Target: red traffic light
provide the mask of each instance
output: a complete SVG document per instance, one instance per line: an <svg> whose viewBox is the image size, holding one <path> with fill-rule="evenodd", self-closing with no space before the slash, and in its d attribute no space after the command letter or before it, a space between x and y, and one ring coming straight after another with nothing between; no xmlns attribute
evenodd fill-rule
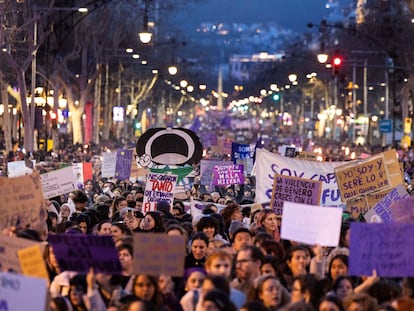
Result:
<svg viewBox="0 0 414 311"><path fill-rule="evenodd" d="M342 58L338 56L337 56L333 58L332 62L333 66L338 67L342 65Z"/></svg>
<svg viewBox="0 0 414 311"><path fill-rule="evenodd" d="M57 114L54 112L50 112L49 115L51 120L53 121L57 119Z"/></svg>

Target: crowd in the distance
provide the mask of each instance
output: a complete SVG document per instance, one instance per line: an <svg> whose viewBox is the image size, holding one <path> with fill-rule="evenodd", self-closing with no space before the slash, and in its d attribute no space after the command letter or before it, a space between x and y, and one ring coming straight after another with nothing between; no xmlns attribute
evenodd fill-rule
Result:
<svg viewBox="0 0 414 311"><path fill-rule="evenodd" d="M357 311L414 310L414 280L410 278L379 278L374 270L371 276L349 276L348 268L350 219L344 216L339 247L329 248L299 244L293 241L281 240L279 232L282 219L271 210L263 208L260 204L253 204L254 194L254 178L239 187L218 188L209 193L202 187L194 187L187 194L187 199L175 200L172 208L164 201L157 203L156 211L142 212L144 185L111 179L89 180L84 183L84 188L44 202L48 211L47 230L40 231L27 228L11 228L2 233L45 242L50 234L70 234L111 235L115 243L123 272L118 275L108 275L91 271L86 275L60 269L51 246L46 247L45 260L49 274L51 300L49 310L108 310L195 311L272 310ZM184 274L180 277L170 277L163 275L134 275L133 266L134 255L139 253L140 249L134 249L133 236L136 232L155 232L170 235L183 235L187 242L187 253L184 264ZM204 210L192 215L189 211L187 202L190 196L205 202Z"/></svg>

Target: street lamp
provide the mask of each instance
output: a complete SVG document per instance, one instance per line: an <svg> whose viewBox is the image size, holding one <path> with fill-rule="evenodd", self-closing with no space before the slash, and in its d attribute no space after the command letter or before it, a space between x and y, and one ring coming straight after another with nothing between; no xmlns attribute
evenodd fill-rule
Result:
<svg viewBox="0 0 414 311"><path fill-rule="evenodd" d="M147 44L151 42L152 38L152 34L148 29L148 0L146 0L145 3L144 13L143 26L143 31L139 32L138 35L138 36L140 40L143 44Z"/></svg>

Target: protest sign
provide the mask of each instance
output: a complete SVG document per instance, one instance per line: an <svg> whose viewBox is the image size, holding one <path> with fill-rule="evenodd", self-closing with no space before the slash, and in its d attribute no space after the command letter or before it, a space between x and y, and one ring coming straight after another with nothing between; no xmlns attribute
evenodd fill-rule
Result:
<svg viewBox="0 0 414 311"><path fill-rule="evenodd" d="M290 202L284 202L283 213L281 227L281 239L291 240L312 245L316 244L333 247L337 246L339 242L342 218L342 209L338 208L317 206L308 205Z"/></svg>
<svg viewBox="0 0 414 311"><path fill-rule="evenodd" d="M8 177L15 177L24 176L32 173L33 171L33 166L31 167L27 167L26 165L26 161L24 160L20 161L17 161L7 162L7 167Z"/></svg>
<svg viewBox="0 0 414 311"><path fill-rule="evenodd" d="M30 247L39 244L38 242L22 238L19 238L10 236L0 235L0 270L4 271L11 270L15 271L18 273L22 273L20 261L18 255L18 250Z"/></svg>
<svg viewBox="0 0 414 311"><path fill-rule="evenodd" d="M98 236L82 234L68 234L64 235L49 235L49 241L53 247L53 251L60 267L62 271L79 271L77 272L87 273L91 267L94 268L95 273L102 273L115 274L120 273L122 269L118 257L118 252L111 236Z"/></svg>
<svg viewBox="0 0 414 311"><path fill-rule="evenodd" d="M271 206L277 215L282 215L283 203L285 201L310 205L319 205L320 201L322 187L322 183L321 181L281 175L275 174L275 180L273 184L273 189L272 193Z"/></svg>
<svg viewBox="0 0 414 311"><path fill-rule="evenodd" d="M0 310L9 311L21 310L40 311L48 310L47 301L48 288L46 280L40 278L28 277L12 273L0 272Z"/></svg>
<svg viewBox="0 0 414 311"><path fill-rule="evenodd" d="M37 244L17 251L17 254L21 265L22 273L27 276L30 276L43 278L49 281L49 277L43 257L43 248L38 242Z"/></svg>
<svg viewBox="0 0 414 311"><path fill-rule="evenodd" d="M218 165L228 165L233 164L229 161L208 160L201 160L200 163L200 184L203 185L207 186L211 186L213 185L214 175L214 167Z"/></svg>
<svg viewBox="0 0 414 311"><path fill-rule="evenodd" d="M364 196L360 196L346 202L346 211L351 214L351 217L355 219L359 218L361 214L363 215L370 211L375 205L387 195L390 190L386 188L386 190L379 191L374 193L370 193Z"/></svg>
<svg viewBox="0 0 414 311"><path fill-rule="evenodd" d="M74 191L76 188L77 181L72 167L70 166L61 169L43 174L40 175L44 197L46 198L50 198L54 197Z"/></svg>
<svg viewBox="0 0 414 311"><path fill-rule="evenodd" d="M103 177L110 178L115 176L117 152L104 152L102 155L103 161L101 169L101 176Z"/></svg>
<svg viewBox="0 0 414 311"><path fill-rule="evenodd" d="M391 208L392 219L394 222L405 223L414 223L414 208L413 210L414 202L414 197L410 196L408 196L403 199L397 202L392 203Z"/></svg>
<svg viewBox="0 0 414 311"><path fill-rule="evenodd" d="M320 205L327 206L341 206L342 203L334 171L334 167L345 164L342 162L323 162L300 160L281 156L259 148L256 151L256 159L254 172L251 174L256 176L256 202L261 203L270 202L272 193L274 174L298 177L322 181L322 189Z"/></svg>
<svg viewBox="0 0 414 311"><path fill-rule="evenodd" d="M219 165L215 166L213 171L214 173L213 185L218 186L222 186L242 184L244 183L243 166L243 165L232 164L230 165Z"/></svg>
<svg viewBox="0 0 414 311"><path fill-rule="evenodd" d="M378 191L390 188L390 182L388 176L388 172L383 155L379 155L363 161L359 161L338 167L335 168L335 172L342 199L343 201L347 201L356 197Z"/></svg>
<svg viewBox="0 0 414 311"><path fill-rule="evenodd" d="M232 142L232 147L231 160L232 160L234 164L238 164L243 165L244 170L244 174L246 175L251 172L251 171L253 167L253 158L255 150L255 145L253 144L240 144Z"/></svg>
<svg viewBox="0 0 414 311"><path fill-rule="evenodd" d="M355 222L351 223L350 238L349 274L355 276L372 275L372 271L375 269L378 275L384 277L397 277L414 276L414 261L412 260L414 255L414 250L412 246L414 241L414 224L385 223L373 224Z"/></svg>
<svg viewBox="0 0 414 311"><path fill-rule="evenodd" d="M132 160L133 155L133 151L131 148L130 150L124 149L120 149L118 150L117 151L116 164L115 173L115 177L119 180L125 180L129 179L130 175Z"/></svg>
<svg viewBox="0 0 414 311"><path fill-rule="evenodd" d="M143 203L143 212L154 211L156 206L157 202L161 201L165 201L169 202L171 209L173 203L175 186L176 186L178 175L171 175L155 173L149 173L147 176L146 188L145 189Z"/></svg>
<svg viewBox="0 0 414 311"><path fill-rule="evenodd" d="M398 202L410 196L409 195L404 186L400 184L387 193L387 195L372 208L367 212L364 216L367 222L374 222L373 219L377 222L384 222L388 223L393 221L391 206L392 206L394 202Z"/></svg>
<svg viewBox="0 0 414 311"><path fill-rule="evenodd" d="M183 236L171 236L163 234L151 233L136 233L134 236L134 249L139 251L134 253L134 273L138 274L157 275L163 274L170 276L182 276L184 271L185 245L185 240Z"/></svg>
<svg viewBox="0 0 414 311"><path fill-rule="evenodd" d="M39 174L35 172L29 175L13 178L0 177L0 230L14 226L18 224L22 227L24 227L29 224L34 224L39 222L40 213L43 202L43 194Z"/></svg>

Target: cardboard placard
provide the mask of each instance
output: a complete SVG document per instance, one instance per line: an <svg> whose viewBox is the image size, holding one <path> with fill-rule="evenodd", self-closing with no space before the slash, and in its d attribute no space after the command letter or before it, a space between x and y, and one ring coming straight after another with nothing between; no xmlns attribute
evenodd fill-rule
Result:
<svg viewBox="0 0 414 311"><path fill-rule="evenodd" d="M322 186L322 182L317 180L313 180L296 177L287 176L275 174L272 193L271 206L277 215L282 215L283 205L284 201L312 205L319 205L321 196Z"/></svg>
<svg viewBox="0 0 414 311"><path fill-rule="evenodd" d="M136 233L134 236L134 250L140 250L134 253L134 273L139 274L157 275L164 274L170 276L182 276L184 271L185 245L185 240L183 236L170 236L165 234L149 233Z"/></svg>
<svg viewBox="0 0 414 311"><path fill-rule="evenodd" d="M14 226L18 224L23 227L29 224L37 224L40 218L40 214L43 202L43 194L39 174L35 171L33 174L14 178L10 178L0 177L0 230Z"/></svg>
<svg viewBox="0 0 414 311"><path fill-rule="evenodd" d="M172 208L174 197L174 192L178 177L177 175L172 175L156 173L149 173L147 176L146 188L145 189L143 203L143 212L155 211L156 206L157 202L162 201L166 201L170 203L170 207Z"/></svg>
<svg viewBox="0 0 414 311"><path fill-rule="evenodd" d="M385 223L375 224L371 224L355 222L351 223L350 238L349 274L356 276L372 275L374 268L379 276L388 277L397 277L414 276L414 262L412 259L414 255L414 248L412 247L414 240L414 224Z"/></svg>
<svg viewBox="0 0 414 311"><path fill-rule="evenodd" d="M18 250L23 249L39 244L38 242L22 238L19 238L10 236L0 235L0 270L3 271L11 270L18 273L22 273L22 269L18 255Z"/></svg>
<svg viewBox="0 0 414 311"><path fill-rule="evenodd" d="M61 234L57 235L49 235L49 241L53 247L53 251L60 267L62 271L77 271L83 273L87 273L90 267L93 267L96 273L102 273L115 274L120 273L122 269L118 256L118 252L111 236L99 236L83 234Z"/></svg>
<svg viewBox="0 0 414 311"><path fill-rule="evenodd" d="M113 151L115 152L106 152L102 154L103 162L102 160L101 175L103 177L111 178L115 176L116 164L117 152Z"/></svg>
<svg viewBox="0 0 414 311"><path fill-rule="evenodd" d="M335 172L342 200L346 202L357 197L378 191L388 189L390 188L390 182L384 156L379 154L378 156L372 157L366 160L335 168Z"/></svg>

